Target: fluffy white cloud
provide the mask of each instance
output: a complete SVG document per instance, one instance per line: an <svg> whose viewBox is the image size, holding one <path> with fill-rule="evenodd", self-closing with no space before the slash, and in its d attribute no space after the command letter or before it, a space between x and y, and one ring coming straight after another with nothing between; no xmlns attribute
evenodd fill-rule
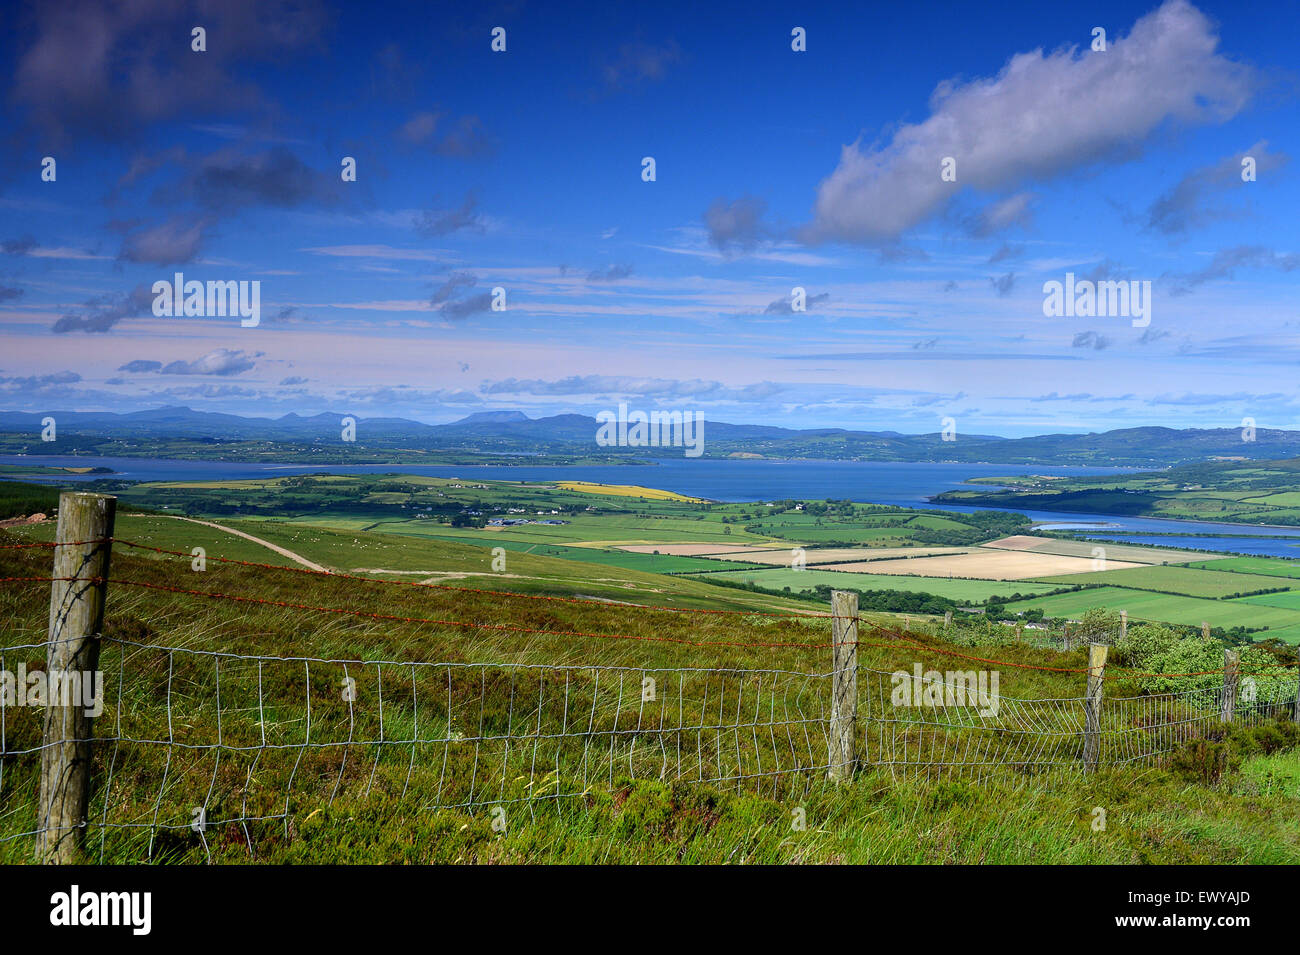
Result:
<svg viewBox="0 0 1300 955"><path fill-rule="evenodd" d="M1128 36L1114 39L1106 53L1069 47L1045 55L1041 49L1015 55L994 78L941 83L931 97L931 116L921 123L901 127L887 144L864 150L857 144L843 147L838 166L819 186L812 222L803 230L806 240L887 243L939 211L962 188L1000 192L1029 180L1047 179L1100 160L1132 154L1161 124L1172 121L1190 124L1224 121L1239 112L1252 96L1256 83L1253 71L1216 53L1218 38L1206 17L1185 0L1171 0L1136 22ZM945 156L957 159L957 182L941 182L940 162ZM1014 221L1018 216L996 215L1024 210L995 209L993 218Z"/></svg>

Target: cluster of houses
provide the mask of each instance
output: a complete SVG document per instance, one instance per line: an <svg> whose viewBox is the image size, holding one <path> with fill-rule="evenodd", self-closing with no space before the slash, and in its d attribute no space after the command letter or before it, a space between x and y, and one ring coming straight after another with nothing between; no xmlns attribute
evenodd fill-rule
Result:
<svg viewBox="0 0 1300 955"><path fill-rule="evenodd" d="M495 518L487 521L488 526L514 526L534 524L547 525L564 525L569 523L569 521L557 519L552 519L534 520L518 518Z"/></svg>

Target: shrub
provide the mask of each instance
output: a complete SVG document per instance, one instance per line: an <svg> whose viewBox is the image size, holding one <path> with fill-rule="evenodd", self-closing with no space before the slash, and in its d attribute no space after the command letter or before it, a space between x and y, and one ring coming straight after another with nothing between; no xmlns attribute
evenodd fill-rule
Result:
<svg viewBox="0 0 1300 955"><path fill-rule="evenodd" d="M1256 726L1234 726L1217 728L1207 733L1205 737L1187 741L1177 748L1171 756L1170 765L1175 772L1190 780L1207 785L1215 785L1227 774L1237 772L1246 758L1258 755L1268 755L1300 745L1300 726L1289 720L1264 722Z"/></svg>
<svg viewBox="0 0 1300 955"><path fill-rule="evenodd" d="M1216 785L1227 772L1236 771L1240 766L1243 757L1236 752L1230 742L1220 736L1219 738L1207 737L1188 741L1175 750L1170 761L1171 770L1192 781L1207 785Z"/></svg>

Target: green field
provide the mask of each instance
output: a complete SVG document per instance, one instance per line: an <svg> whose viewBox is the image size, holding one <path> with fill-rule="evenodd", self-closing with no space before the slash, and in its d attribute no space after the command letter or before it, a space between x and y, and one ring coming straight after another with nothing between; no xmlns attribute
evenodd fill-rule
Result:
<svg viewBox="0 0 1300 955"><path fill-rule="evenodd" d="M788 540L795 540L813 544L818 544L830 542L883 547L906 545L917 539L905 531L891 528L853 527L840 524L827 526L809 526L797 529L787 528Z"/></svg>
<svg viewBox="0 0 1300 955"><path fill-rule="evenodd" d="M1300 492L1290 491L1258 497L1244 498L1245 502L1269 505L1278 507L1293 508L1300 507Z"/></svg>
<svg viewBox="0 0 1300 955"><path fill-rule="evenodd" d="M1291 609L1300 611L1300 590L1292 590L1279 593L1240 598L1235 603Z"/></svg>
<svg viewBox="0 0 1300 955"><path fill-rule="evenodd" d="M1187 565L1196 568L1210 568L1214 570L1246 574L1253 574L1277 577L1288 577L1300 579L1300 560L1291 560L1269 557L1243 556L1210 561L1204 561Z"/></svg>
<svg viewBox="0 0 1300 955"><path fill-rule="evenodd" d="M914 518L909 522L909 526L941 530L959 530L968 526L954 519L925 515Z"/></svg>
<svg viewBox="0 0 1300 955"><path fill-rule="evenodd" d="M1275 577L1242 573L1225 572L1219 569L1220 561L1203 562L1205 569L1158 565L1044 578L1043 580L1061 584L1102 584L1181 595L1219 599L1287 586L1288 582ZM1300 579L1294 584L1300 587Z"/></svg>
<svg viewBox="0 0 1300 955"><path fill-rule="evenodd" d="M1167 595L1108 586L1052 596L1019 601L1007 605L1012 612L1038 608L1050 617L1077 618L1089 609L1100 608L1128 611L1130 619L1169 623L1186 626L1199 626L1204 620L1214 627L1229 628L1243 626L1260 629L1268 626L1269 631L1259 636L1276 636L1291 642L1300 642L1300 611L1251 603L1248 610L1243 606L1245 601L1214 600L1187 596Z"/></svg>
<svg viewBox="0 0 1300 955"><path fill-rule="evenodd" d="M720 570L740 570L755 566L750 562L660 554L647 554L611 548L557 545L516 540L502 535L484 536L439 536L438 539L480 547L499 546L509 551L619 567L636 569L651 573L674 574Z"/></svg>

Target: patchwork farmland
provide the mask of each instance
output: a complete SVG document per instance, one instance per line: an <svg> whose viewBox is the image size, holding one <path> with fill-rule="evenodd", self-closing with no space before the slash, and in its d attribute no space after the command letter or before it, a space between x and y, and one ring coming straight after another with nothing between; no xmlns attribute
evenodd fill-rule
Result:
<svg viewBox="0 0 1300 955"><path fill-rule="evenodd" d="M510 570L499 585L519 590L578 592L611 598L644 588L667 592L679 589L697 606L709 593L743 601L745 593L768 600L822 601L828 589L854 589L882 610L918 615L965 611L1007 621L1069 622L1092 610L1127 611L1131 619L1187 628L1202 627L1300 643L1300 562L1132 544L1105 544L1033 532L1024 517L998 512L963 514L837 501L730 503L704 501L629 484L615 487L576 482L473 481L395 474L289 477L247 481L143 483L121 491L124 501L175 514L217 519L312 560L322 560L341 542L357 541L356 571L378 577L390 574L425 580L469 580L484 573L481 554L505 552ZM194 524L180 531L172 519L140 516L149 537L180 544L203 532ZM262 548L232 535L212 532L214 553L248 560Z"/></svg>

